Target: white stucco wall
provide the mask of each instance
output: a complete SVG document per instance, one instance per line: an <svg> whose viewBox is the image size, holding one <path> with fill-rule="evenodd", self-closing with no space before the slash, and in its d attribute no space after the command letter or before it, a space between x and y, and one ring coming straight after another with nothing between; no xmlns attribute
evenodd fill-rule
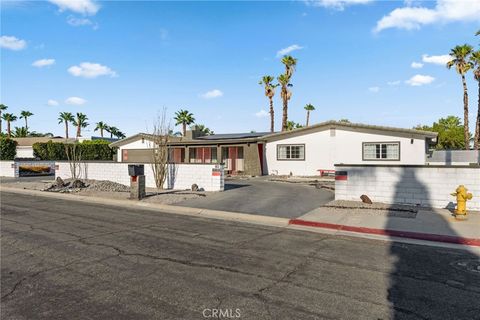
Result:
<svg viewBox="0 0 480 320"><path fill-rule="evenodd" d="M347 180L335 180L335 199L361 201L360 196L364 194L370 197L373 202L408 204L440 208L452 208L457 199L450 194L460 185L464 185L473 195L472 201L468 201L467 208L474 210L480 210L480 167L454 166L409 166L405 167L393 166L337 166L335 170L347 172Z"/></svg>
<svg viewBox="0 0 480 320"><path fill-rule="evenodd" d="M396 136L392 134L377 134L362 132L345 130L336 128L332 137L330 129L297 136L291 136L284 139L267 142L265 151L268 174L288 175L289 174L310 176L319 174L318 169L335 170L334 164L340 163L359 164L387 164L391 165L406 164L425 164L426 150L425 138L414 138L411 144L411 137L402 136ZM366 161L362 160L362 142L396 142L400 142L400 161ZM277 146L282 144L305 144L305 161L295 160L277 160Z"/></svg>
<svg viewBox="0 0 480 320"><path fill-rule="evenodd" d="M123 145L118 148L117 155L117 161L120 162L122 161L122 150L125 149L147 149L152 147L152 142L148 141L146 138L142 144L142 140L139 136L138 140L133 141L127 144Z"/></svg>
<svg viewBox="0 0 480 320"><path fill-rule="evenodd" d="M189 189L195 183L206 191L224 191L224 180L223 167L217 175L213 175L212 169L217 168L217 165L201 164L176 164L174 165L169 165L169 174L165 183L164 188L182 190ZM130 177L128 174L128 163L110 162L98 162L92 161L90 162L83 162L81 165L82 169L80 178L84 179L107 180L119 183L126 185L130 185ZM68 162L56 162L56 177L60 177L63 179L71 178L71 173ZM144 168L146 179L146 187L154 188L156 187L152 171L150 164L144 164Z"/></svg>
<svg viewBox="0 0 480 320"><path fill-rule="evenodd" d="M34 158L34 154L33 147L31 146L17 146L16 149L16 158Z"/></svg>
<svg viewBox="0 0 480 320"><path fill-rule="evenodd" d="M18 173L15 167L15 162L13 161L2 161L4 160L0 161L0 176L5 177L15 177L19 174Z"/></svg>

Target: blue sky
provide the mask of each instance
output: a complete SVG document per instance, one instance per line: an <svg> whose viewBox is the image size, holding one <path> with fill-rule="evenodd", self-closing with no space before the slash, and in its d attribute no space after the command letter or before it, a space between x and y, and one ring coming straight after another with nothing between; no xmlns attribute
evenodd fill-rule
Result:
<svg viewBox="0 0 480 320"><path fill-rule="evenodd" d="M64 0L7 2L2 0L1 25L1 102L9 106L9 112L18 113L26 108L35 114L28 122L32 130L63 134L63 126L56 123L60 111L82 112L88 115L91 125L100 120L116 126L129 135L145 130L164 106L169 116L181 108L193 112L198 123L204 124L218 133L228 132L265 131L269 130L268 103L258 82L263 74L279 75L283 70L278 55L279 50L298 48L289 53L298 59L289 106L289 119L303 123L305 119L304 105L311 102L318 109L311 114L311 123L344 118L356 122L404 127L431 123L441 117L452 114L463 117L461 77L444 67L445 55L457 44L469 43L478 47L480 38L473 35L480 27L480 2L475 0L461 1L443 0L423 2L419 1L325 0L314 1L226 2L98 1L88 0L70 1ZM477 84L469 74L471 132L477 104ZM278 93L275 98L276 114L276 129L280 127L281 101ZM92 125L84 132L86 136L94 134Z"/></svg>

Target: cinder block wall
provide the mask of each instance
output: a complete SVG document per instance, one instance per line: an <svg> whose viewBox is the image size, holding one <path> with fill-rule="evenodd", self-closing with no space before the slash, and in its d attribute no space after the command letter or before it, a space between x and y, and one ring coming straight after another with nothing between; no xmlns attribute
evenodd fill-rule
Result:
<svg viewBox="0 0 480 320"><path fill-rule="evenodd" d="M168 173L164 188L182 190L189 189L195 183L206 191L224 191L224 180L223 167L220 171L213 170L217 166L213 164L170 164L168 168ZM80 179L108 180L126 185L130 185L130 177L128 174L128 163L87 161L80 164ZM56 162L56 176L65 179L71 178L71 170L68 162ZM151 164L144 164L146 180L146 187L156 188Z"/></svg>
<svg viewBox="0 0 480 320"><path fill-rule="evenodd" d="M462 183L473 195L473 199L468 201L467 208L474 210L480 210L480 167L455 166L359 166L336 165L336 171L346 171L348 180L335 180L335 199L360 201L360 196L365 193L375 202L407 204L439 208L453 208L456 202L456 198L450 194Z"/></svg>
<svg viewBox="0 0 480 320"><path fill-rule="evenodd" d="M17 169L16 171L15 162L13 161L0 161L0 176L5 177L16 177L18 173Z"/></svg>

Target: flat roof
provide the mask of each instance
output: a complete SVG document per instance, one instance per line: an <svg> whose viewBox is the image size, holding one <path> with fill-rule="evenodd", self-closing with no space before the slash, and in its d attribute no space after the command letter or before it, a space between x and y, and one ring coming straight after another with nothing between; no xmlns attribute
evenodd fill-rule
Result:
<svg viewBox="0 0 480 320"><path fill-rule="evenodd" d="M270 132L251 132L249 133L241 133L221 134L217 134L209 135L198 137L192 140L214 140L235 139L239 139L252 138L261 137L270 134Z"/></svg>

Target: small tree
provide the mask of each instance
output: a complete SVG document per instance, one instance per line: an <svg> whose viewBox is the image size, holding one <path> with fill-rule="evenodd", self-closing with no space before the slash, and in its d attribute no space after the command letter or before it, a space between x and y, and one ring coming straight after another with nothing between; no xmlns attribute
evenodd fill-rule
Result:
<svg viewBox="0 0 480 320"><path fill-rule="evenodd" d="M81 178L82 171L82 167L81 163L82 159L82 149L78 143L66 143L65 146L65 151L69 165L72 180L76 180Z"/></svg>
<svg viewBox="0 0 480 320"><path fill-rule="evenodd" d="M170 128L170 124L167 124L166 119L166 111L167 110L163 109L161 114L158 116L153 125L153 129L151 133L151 141L148 143L152 150L152 160L151 167L153 174L156 186L158 190L162 190L165 182L167 178L168 170L168 153L168 145Z"/></svg>

